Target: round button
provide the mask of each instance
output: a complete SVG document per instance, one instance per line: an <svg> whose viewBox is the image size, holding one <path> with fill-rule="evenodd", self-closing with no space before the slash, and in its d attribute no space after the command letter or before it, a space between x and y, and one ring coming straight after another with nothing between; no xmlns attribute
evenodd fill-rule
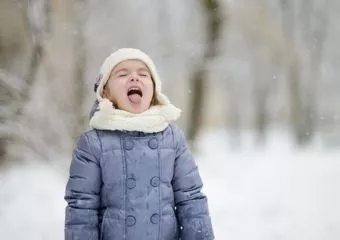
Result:
<svg viewBox="0 0 340 240"><path fill-rule="evenodd" d="M150 181L151 185L154 187L158 187L160 184L160 178L155 176L156 177L153 177Z"/></svg>
<svg viewBox="0 0 340 240"><path fill-rule="evenodd" d="M133 142L128 140L124 142L124 148L127 150L131 150L133 147Z"/></svg>
<svg viewBox="0 0 340 240"><path fill-rule="evenodd" d="M128 188L131 189L135 188L136 186L136 180L133 178L128 178L126 183Z"/></svg>
<svg viewBox="0 0 340 240"><path fill-rule="evenodd" d="M130 215L128 217L127 215L126 222L127 226L131 227L131 226L135 225L136 221L135 217Z"/></svg>
<svg viewBox="0 0 340 240"><path fill-rule="evenodd" d="M150 219L150 221L154 224L160 223L159 222L160 218L159 214L153 214Z"/></svg>
<svg viewBox="0 0 340 240"><path fill-rule="evenodd" d="M151 138L153 139L150 139L149 143L149 147L152 149L154 149L158 148L158 142L156 138Z"/></svg>

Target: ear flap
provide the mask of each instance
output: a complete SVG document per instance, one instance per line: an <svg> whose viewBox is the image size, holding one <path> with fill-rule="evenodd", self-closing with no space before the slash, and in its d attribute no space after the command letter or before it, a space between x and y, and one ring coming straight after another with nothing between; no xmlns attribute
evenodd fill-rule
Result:
<svg viewBox="0 0 340 240"><path fill-rule="evenodd" d="M103 76L103 74L99 74L99 75L96 79L96 81L94 85L94 92L96 92L100 82Z"/></svg>
<svg viewBox="0 0 340 240"><path fill-rule="evenodd" d="M90 111L89 118L91 119L95 113L95 112L99 110L98 105L99 107L99 101L96 99L94 102L94 103Z"/></svg>

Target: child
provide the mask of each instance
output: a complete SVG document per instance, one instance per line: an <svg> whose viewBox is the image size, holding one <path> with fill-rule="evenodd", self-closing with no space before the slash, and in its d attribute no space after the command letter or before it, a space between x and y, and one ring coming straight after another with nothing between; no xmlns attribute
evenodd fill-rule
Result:
<svg viewBox="0 0 340 240"><path fill-rule="evenodd" d="M201 192L202 182L197 167L181 130L170 124L180 116L180 110L173 106L161 91L161 83L153 61L144 53L138 49L124 48L113 53L104 61L95 88L97 99L96 110L91 112L90 126L94 129L82 134L74 151L70 169L70 174L66 189L65 200L67 201L65 225L65 240L73 240L183 240L214 239L206 196Z"/></svg>

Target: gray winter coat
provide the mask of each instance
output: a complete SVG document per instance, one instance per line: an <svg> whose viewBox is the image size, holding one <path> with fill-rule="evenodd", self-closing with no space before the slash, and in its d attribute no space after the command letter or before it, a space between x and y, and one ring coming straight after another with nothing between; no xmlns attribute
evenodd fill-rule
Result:
<svg viewBox="0 0 340 240"><path fill-rule="evenodd" d="M177 127L170 125L164 131L157 133L149 133L101 130L91 130L82 134L74 151L70 169L70 174L66 189L65 199L68 204L66 208L65 235L65 240L176 240L180 239L185 240L214 239L211 221L209 215L206 195L201 192L202 182L197 166L187 145L184 135Z"/></svg>

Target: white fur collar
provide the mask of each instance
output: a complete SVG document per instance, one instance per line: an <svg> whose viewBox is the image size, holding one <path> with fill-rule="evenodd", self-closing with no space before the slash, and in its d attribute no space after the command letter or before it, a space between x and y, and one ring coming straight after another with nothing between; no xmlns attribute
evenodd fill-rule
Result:
<svg viewBox="0 0 340 240"><path fill-rule="evenodd" d="M92 128L104 130L116 130L137 131L149 133L162 131L168 126L170 122L175 121L180 116L181 110L174 106L169 102L163 105L152 106L146 111L140 114L136 114L117 109L113 107L111 102L107 99L104 98L100 100L99 109L90 120L90 125Z"/></svg>

